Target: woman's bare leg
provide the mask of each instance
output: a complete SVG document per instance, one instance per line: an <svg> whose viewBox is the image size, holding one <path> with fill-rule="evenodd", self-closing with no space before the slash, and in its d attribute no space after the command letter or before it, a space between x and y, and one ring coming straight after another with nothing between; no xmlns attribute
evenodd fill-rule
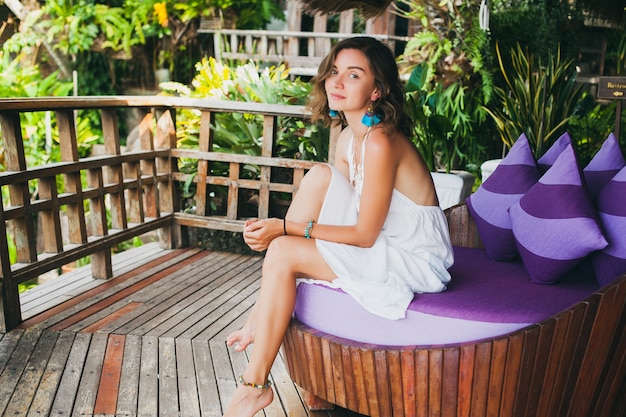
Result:
<svg viewBox="0 0 626 417"><path fill-rule="evenodd" d="M255 307L255 328L254 332L255 344L249 363L243 375L244 382L262 385L265 384L291 318L295 303L296 287L296 277L304 275L319 279L330 280L335 278L334 273L326 263L317 249L315 241L287 236L275 239L268 249L263 266L261 288ZM255 413L269 405L273 399L273 390L241 385L237 389L223 417L252 417Z"/></svg>
<svg viewBox="0 0 626 417"><path fill-rule="evenodd" d="M313 167L304 177L287 213L286 218L291 221L300 222L306 222L310 220L317 221L331 179L332 173L330 167L326 165L321 164ZM251 310L244 326L240 329L230 334L227 338L227 346L234 346L235 351L243 351L254 341L255 327L256 304Z"/></svg>

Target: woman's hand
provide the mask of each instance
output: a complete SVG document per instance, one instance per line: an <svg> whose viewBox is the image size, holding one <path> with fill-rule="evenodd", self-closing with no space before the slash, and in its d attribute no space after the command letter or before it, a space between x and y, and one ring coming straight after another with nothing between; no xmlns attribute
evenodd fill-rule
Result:
<svg viewBox="0 0 626 417"><path fill-rule="evenodd" d="M245 224L243 233L244 241L251 249L260 252L266 250L273 239L284 234L283 231L283 219L274 218L260 220L256 219L247 220Z"/></svg>

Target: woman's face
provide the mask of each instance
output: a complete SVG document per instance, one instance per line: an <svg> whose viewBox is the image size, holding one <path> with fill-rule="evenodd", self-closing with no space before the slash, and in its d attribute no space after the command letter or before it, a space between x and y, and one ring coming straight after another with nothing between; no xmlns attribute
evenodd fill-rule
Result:
<svg viewBox="0 0 626 417"><path fill-rule="evenodd" d="M331 71L325 81L325 88L328 100L329 108L333 110L342 111L345 113L354 112L365 113L371 102L376 100L379 96L378 90L375 86L375 78L365 54L359 50L355 49L343 49L337 55Z"/></svg>

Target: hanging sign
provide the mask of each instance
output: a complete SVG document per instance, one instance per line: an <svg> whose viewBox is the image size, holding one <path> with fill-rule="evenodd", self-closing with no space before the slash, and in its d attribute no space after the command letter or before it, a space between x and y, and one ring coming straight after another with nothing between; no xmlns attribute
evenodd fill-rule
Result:
<svg viewBox="0 0 626 417"><path fill-rule="evenodd" d="M597 97L601 99L626 99L626 77L599 77Z"/></svg>

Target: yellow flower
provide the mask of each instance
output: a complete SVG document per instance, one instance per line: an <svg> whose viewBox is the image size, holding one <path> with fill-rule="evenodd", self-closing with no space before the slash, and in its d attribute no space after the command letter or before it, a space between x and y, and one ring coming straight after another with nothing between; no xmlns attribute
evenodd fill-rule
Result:
<svg viewBox="0 0 626 417"><path fill-rule="evenodd" d="M165 2L155 3L153 6L154 12L152 13L156 16L159 23L162 27L167 27L168 25L168 16L166 6L166 2L164 1Z"/></svg>

